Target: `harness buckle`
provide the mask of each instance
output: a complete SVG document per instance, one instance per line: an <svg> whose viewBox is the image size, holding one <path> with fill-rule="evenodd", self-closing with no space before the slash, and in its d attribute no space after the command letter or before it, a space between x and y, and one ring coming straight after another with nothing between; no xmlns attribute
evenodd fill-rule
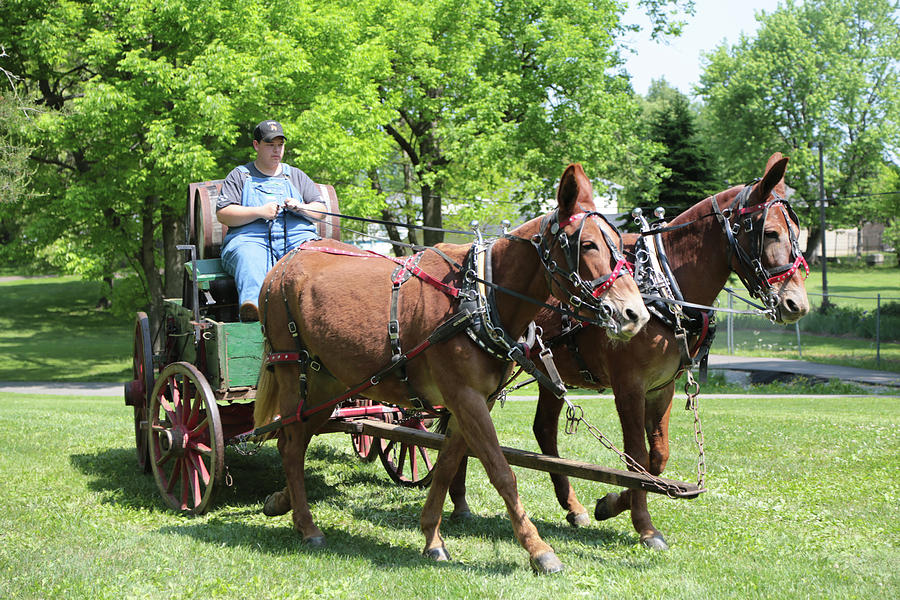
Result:
<svg viewBox="0 0 900 600"><path fill-rule="evenodd" d="M288 327L289 331L292 335L292 336L296 336L297 334L297 328L296 323L292 320L291 319L288 323Z"/></svg>
<svg viewBox="0 0 900 600"><path fill-rule="evenodd" d="M389 339L393 340L397 340L399 337L399 320L390 320L388 326Z"/></svg>
<svg viewBox="0 0 900 600"><path fill-rule="evenodd" d="M765 268L763 266L760 259L755 259L752 264L754 272L761 281L767 281Z"/></svg>

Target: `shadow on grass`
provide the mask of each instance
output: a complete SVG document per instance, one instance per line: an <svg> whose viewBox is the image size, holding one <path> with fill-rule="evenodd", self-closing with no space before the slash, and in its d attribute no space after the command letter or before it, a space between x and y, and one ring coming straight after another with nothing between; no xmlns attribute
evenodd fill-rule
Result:
<svg viewBox="0 0 900 600"><path fill-rule="evenodd" d="M131 355L133 324L95 307L98 298L104 294L103 286L97 282L45 279L38 283L4 284L0 296L0 330L17 334L0 336L0 351L4 357L0 364L0 379L14 381L40 380L71 381L123 380L130 369L130 363L122 359Z"/></svg>
<svg viewBox="0 0 900 600"><path fill-rule="evenodd" d="M285 486L279 453L272 444L249 456L237 454L229 447L226 458L228 472L234 480L233 486L219 488L209 512L202 521L188 517L179 523L162 526L159 532L189 537L212 544L245 547L275 555L291 552L361 557L379 568L404 566L414 568L427 564L440 568L474 570L488 574L506 574L522 569L521 562L500 561L488 566L477 566L460 562L434 563L421 555L420 549L384 543L377 531L385 528L418 531L420 513L424 499L421 491L401 488L370 466L348 464L348 454L327 446L312 446L308 452L307 487L314 514L317 502L344 508L349 518L369 524L353 532L340 528L323 528L329 545L321 549L311 549L292 528L289 516L279 517L276 526L260 523L261 505L265 496ZM144 474L138 467L134 448L113 448L90 454L70 455L71 465L91 478L88 487L102 496L102 502L134 510L169 513L151 474ZM635 546L637 536L604 526L575 529L562 520L555 522L531 518L543 538L552 545L567 544L566 555L594 559L590 549L600 547ZM467 540L490 540L515 544L510 522L506 513L455 520L448 519L446 510L441 532L447 537L451 556L454 548L464 548ZM326 482L339 471L339 481L333 485Z"/></svg>
<svg viewBox="0 0 900 600"><path fill-rule="evenodd" d="M133 508L157 509L166 507L152 473L143 473L137 463L136 450L131 448L111 448L92 454L75 454L70 456L70 462L78 471L93 478L88 485L90 489L103 495L103 502ZM257 454L249 456L237 454L233 448L226 448L226 467L224 479L230 477L233 483L229 486L221 485L212 501L211 511L215 512L217 507L253 507L251 512L258 512L266 496L283 488L285 480L279 455L274 445L263 446ZM315 464L307 469L306 478L311 501L321 501L340 494L339 490L325 482L322 465ZM308 453L308 461L334 462L347 456L325 446L315 446ZM357 476L349 478L343 483L353 484L377 485L382 482L375 476L360 472Z"/></svg>
<svg viewBox="0 0 900 600"><path fill-rule="evenodd" d="M474 570L484 574L510 574L521 569L523 564L499 560L488 566L478 566L452 560L448 562L435 562L423 556L419 548L387 543L375 537L340 529L323 528L327 543L325 547L313 548L306 544L289 525L275 528L264 525L239 521L217 519L210 523L161 527L159 532L191 537L198 541L217 546L225 545L249 548L266 554L279 555L290 553L333 556L337 558L353 557L368 561L372 567L380 569L401 567L418 568L429 565L441 569L462 569L468 571Z"/></svg>

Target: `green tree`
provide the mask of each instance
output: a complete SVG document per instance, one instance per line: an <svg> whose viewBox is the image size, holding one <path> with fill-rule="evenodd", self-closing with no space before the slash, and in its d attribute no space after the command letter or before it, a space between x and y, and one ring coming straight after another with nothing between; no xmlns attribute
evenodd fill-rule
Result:
<svg viewBox="0 0 900 600"><path fill-rule="evenodd" d="M486 2L482 0L384 0L359 5L360 17L391 52L391 73L379 85L384 104L394 107L395 116L383 126L397 148L392 158L401 164L392 182L414 186L412 193L421 197L424 225L438 229L443 224L448 201L457 213L453 224L458 227L496 207L464 199L509 196L525 211L535 211L538 199L550 196L566 161L581 161L593 178L629 183L648 170L649 150L634 128L637 107L621 68L622 62L614 43L624 30L618 3L583 0L520 0L513 2ZM679 2L643 1L660 34L677 27L663 8ZM394 197L398 199L397 211L409 211L409 189ZM372 187L385 189L386 173L373 173ZM443 238L439 231L425 231L424 242L431 245Z"/></svg>
<svg viewBox="0 0 900 600"><path fill-rule="evenodd" d="M663 79L652 82L645 101L641 119L641 128L649 140L657 144L656 163L661 169L658 181L650 179L638 183L626 192L626 201L632 206L663 206L669 219L720 187L709 155L697 131L697 110L691 106L686 96L670 86Z"/></svg>
<svg viewBox="0 0 900 600"><path fill-rule="evenodd" d="M32 148L26 144L20 132L25 129L33 116L33 107L20 95L17 85L20 81L19 77L2 66L9 57L4 47L0 46L0 264L18 264L23 267L32 260L23 253L20 244L13 243L20 237L23 225L20 208L33 194L29 186L32 169L28 159Z"/></svg>
<svg viewBox="0 0 900 600"><path fill-rule="evenodd" d="M183 257L174 248L183 238L184 191L188 182L222 178L230 168L252 157L249 133L256 121L274 116L284 124L290 139L288 161L302 167L315 179L337 185L344 212L370 214L383 208L389 182L399 182L410 221L422 207L426 225L442 225L442 198L477 198L503 189L528 197L551 192L566 160L582 160L595 177L636 170L648 161L644 145L630 127L635 108L614 45L622 6L612 0L497 1L455 0L381 0L363 3L347 0L136 0L127 4L112 0L6 0L0 4L0 41L9 45L11 70L22 76L24 88L45 111L30 128L38 201L22 203L23 233L49 259L71 271L99 279L128 267L138 276L145 299L180 295ZM642 0L660 33L678 26L664 7L691 4L677 0Z"/></svg>
<svg viewBox="0 0 900 600"><path fill-rule="evenodd" d="M40 165L34 181L42 200L25 205L29 238L38 241L51 259L68 269L98 279L128 265L140 276L146 298L180 295L183 257L174 248L184 240L184 194L187 182L221 178L232 167L251 158L249 131L262 118L279 117L294 142L291 158L317 179L341 183L381 155L378 136L368 135L384 120L370 75L378 72L382 55L363 44L357 47L346 17L326 3L312 9L294 2L211 2L195 0L142 0L130 3L11 0L0 5L0 39L7 40L15 69L46 111L34 127L35 161Z"/></svg>
<svg viewBox="0 0 900 600"><path fill-rule="evenodd" d="M773 13L757 17L761 25L755 38L744 37L732 48L722 45L708 56L709 63L701 77L700 93L706 102L706 118L721 161L743 178L754 177L772 151L781 151L791 156L791 172L796 174L788 179L806 205L800 217L810 230L807 255L815 256L821 234L817 210L818 188L818 154L808 145L815 140L824 144L826 195L835 198L857 196L876 188L887 164L896 163L900 144L898 66L900 51L900 18L895 0L808 0L801 5L788 0ZM837 226L855 225L870 206L870 201L837 201L828 207L828 222Z"/></svg>

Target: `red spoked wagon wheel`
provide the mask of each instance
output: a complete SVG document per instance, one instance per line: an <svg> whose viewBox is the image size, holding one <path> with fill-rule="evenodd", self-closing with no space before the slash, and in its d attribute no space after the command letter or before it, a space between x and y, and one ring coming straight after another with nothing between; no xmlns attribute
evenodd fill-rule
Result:
<svg viewBox="0 0 900 600"><path fill-rule="evenodd" d="M134 407L134 425L137 460L139 468L147 474L151 469L148 458L147 434L146 430L147 422L148 399L154 385L153 359L151 343L149 320L147 314L139 311L136 316L133 347L132 380L125 384L125 403Z"/></svg>
<svg viewBox="0 0 900 600"><path fill-rule="evenodd" d="M398 441L376 438L376 444L381 461L390 478L402 486L426 488L430 485L432 478L432 470L437 457L437 450ZM386 415L388 422L394 422L402 426L425 431L437 424L438 420L413 413L409 414L404 413L398 418L393 415Z"/></svg>
<svg viewBox="0 0 900 600"><path fill-rule="evenodd" d="M193 514L201 514L207 511L224 472L224 439L218 408L211 388L203 375L191 363L177 362L165 367L158 378L150 400L148 417L149 427L148 435L149 457L157 484L167 504L175 510Z"/></svg>

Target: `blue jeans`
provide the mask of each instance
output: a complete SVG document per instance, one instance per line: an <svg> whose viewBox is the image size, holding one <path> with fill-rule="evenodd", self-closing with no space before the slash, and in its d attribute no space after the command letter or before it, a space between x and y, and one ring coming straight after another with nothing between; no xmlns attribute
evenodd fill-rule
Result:
<svg viewBox="0 0 900 600"><path fill-rule="evenodd" d="M229 241L223 250L221 258L225 270L235 278L240 305L249 302L258 306L261 287L266 274L278 260L297 245L316 237L315 233L309 232L309 236L302 236L301 240L292 234L290 243L286 248L282 236L273 236L270 247L268 235L262 234L242 234Z"/></svg>

